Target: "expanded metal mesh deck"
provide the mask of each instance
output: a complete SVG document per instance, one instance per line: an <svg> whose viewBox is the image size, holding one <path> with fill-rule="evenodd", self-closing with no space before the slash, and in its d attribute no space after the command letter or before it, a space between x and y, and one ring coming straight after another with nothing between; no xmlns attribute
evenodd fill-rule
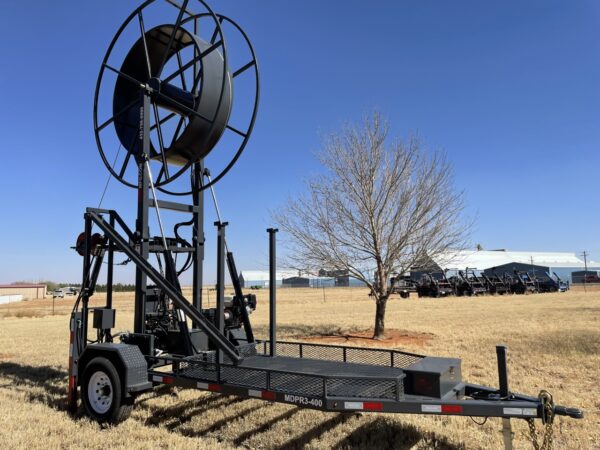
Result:
<svg viewBox="0 0 600 450"><path fill-rule="evenodd" d="M405 375L402 369L422 359L422 356L397 351L283 342L277 343L277 356L273 358L268 356L269 342L259 342L239 347L240 352L245 358L240 364L234 365L226 359L220 364L216 364L216 352L205 352L190 358L175 360L176 375L195 380L247 387L251 389L266 390L313 397L331 398L340 397L349 398L394 399L399 400L404 398L403 382Z"/></svg>

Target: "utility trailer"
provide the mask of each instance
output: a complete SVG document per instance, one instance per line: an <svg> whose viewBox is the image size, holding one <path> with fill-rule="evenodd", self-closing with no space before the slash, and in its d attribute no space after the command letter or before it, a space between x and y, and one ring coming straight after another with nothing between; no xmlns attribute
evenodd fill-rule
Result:
<svg viewBox="0 0 600 450"><path fill-rule="evenodd" d="M484 282L484 281L475 274L474 269L466 268L465 271L459 270L456 279L456 296L471 296L484 295L489 292Z"/></svg>
<svg viewBox="0 0 600 450"><path fill-rule="evenodd" d="M543 293L556 292L565 292L569 290L569 286L568 282L563 281L554 271L552 275L548 272L545 272L545 276L541 277L537 277L537 281L539 292Z"/></svg>
<svg viewBox="0 0 600 450"><path fill-rule="evenodd" d="M417 293L419 297L430 297L437 298L455 295L456 291L454 283L447 278L444 271L442 274L442 279L436 279L432 273L424 273L421 278L417 286Z"/></svg>
<svg viewBox="0 0 600 450"><path fill-rule="evenodd" d="M511 288L509 283L503 278L499 276L495 273L492 275L488 275L482 272L480 277L483 279L489 293L492 294L503 295L511 293Z"/></svg>
<svg viewBox="0 0 600 450"><path fill-rule="evenodd" d="M527 272L519 271L515 269L514 272L514 277L512 277L513 282L511 288L512 292L516 294L523 295L531 294L539 292L539 287L535 279Z"/></svg>
<svg viewBox="0 0 600 450"><path fill-rule="evenodd" d="M334 412L370 411L375 412L473 416L551 420L553 415L583 416L580 410L549 404L547 399L514 393L509 390L506 347L496 347L499 387L485 387L462 380L460 359L426 356L402 351L278 341L275 317L276 305L275 272L275 230L269 229L270 269L269 307L270 311L269 340L254 339L247 312L255 306L251 295L241 296L238 281L233 278L236 296L227 303L222 282L226 259L232 262L231 253L224 254L224 225L219 224L217 308L199 310L186 300L174 282L164 277L137 253L136 244L128 241L133 235L116 212L89 208L86 213L83 254L86 267L81 310L74 311L71 318L70 369L69 389L71 410L76 410L79 386L86 413L98 422L117 423L127 418L137 395L163 384L297 405L303 407ZM112 334L116 312L112 304L110 285L106 306L92 310L87 306L106 255L111 259L116 252L125 254L156 285L146 299L144 306L152 304L154 308L142 308L136 303L136 318L144 311L144 331L122 334L120 343L115 342ZM87 338L91 314L96 332L96 340ZM196 324L195 328L187 329L182 316L189 316ZM157 320L165 324L162 330L148 325ZM124 226L124 237L110 222ZM234 265L229 263L230 275L237 273ZM154 306L162 296L162 309ZM92 233L93 225L104 233Z"/></svg>
<svg viewBox="0 0 600 450"><path fill-rule="evenodd" d="M460 359L424 356L407 352L278 341L276 321L276 229L269 229L269 337L256 339L249 315L257 307L255 295L243 293L233 255L226 244L226 222L222 221L213 186L230 170L242 153L253 130L260 90L258 67L253 47L241 27L228 17L214 13L204 1L147 0L128 17L112 40L99 72L94 103L94 122L97 145L104 163L114 179L136 189L137 215L133 230L114 209L88 208L84 215L84 230L77 240L76 249L83 259L82 287L71 314L70 323L68 403L70 411L77 411L80 397L86 412L95 422L116 424L128 418L137 396L163 384L278 402L332 412L369 411L373 412L494 417L504 418L505 439L510 442L510 418L551 422L556 415L583 417L580 410L556 405L546 393L535 398L509 391L506 348L497 346L499 387L485 387L462 380ZM117 306L113 301L113 280L117 254L136 265L133 331L115 333ZM204 191L211 191L216 213L216 307L206 308L202 301L203 263L205 250ZM213 180L207 168L208 157L225 133L239 137L230 159ZM227 28L237 36L238 54L249 54L247 62L237 66L229 59L223 31ZM243 90L241 109L252 112L244 124L230 124L234 91ZM148 27L144 19L162 17L159 12L147 10L158 5L177 13L176 22ZM106 273L106 303L100 307L90 305L102 268ZM122 48L122 32L131 25L141 35L128 52ZM166 212L189 216L174 226L172 235L167 235L162 217ZM192 300L184 298L179 279L186 270L192 270ZM110 155L104 134L111 129L120 146ZM191 198L189 203L159 200L156 193ZM101 87L109 73L116 77L112 94ZM155 212L160 235L150 235L150 212ZM225 274L228 270L235 294L225 297ZM179 122L169 137L163 125L173 118ZM173 183L183 173L189 176L190 185ZM113 54L126 55L120 67L114 67ZM237 85L238 76L251 77L244 85ZM112 117L101 117L101 111L112 111ZM185 72L192 72L186 85ZM187 240L181 233L188 229ZM177 255L186 259L177 263Z"/></svg>
<svg viewBox="0 0 600 450"><path fill-rule="evenodd" d="M401 298L405 299L409 298L411 293L417 293L418 291L417 283L414 282L410 277L399 275L390 278L391 288L391 294L398 294Z"/></svg>

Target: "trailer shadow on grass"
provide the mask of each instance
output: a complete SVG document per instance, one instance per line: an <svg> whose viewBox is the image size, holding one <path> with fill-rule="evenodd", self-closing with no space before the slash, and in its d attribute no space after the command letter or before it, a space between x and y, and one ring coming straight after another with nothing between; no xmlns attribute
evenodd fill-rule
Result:
<svg viewBox="0 0 600 450"><path fill-rule="evenodd" d="M10 362L0 362L0 388L8 388L14 392L20 392L26 395L29 401L41 403L45 404L56 410L63 411L67 411L67 382L68 374L65 370L61 370L50 366L34 366L26 365Z"/></svg>
<svg viewBox="0 0 600 450"><path fill-rule="evenodd" d="M439 436L434 433L421 431L411 424L404 424L390 421L382 417L378 417L373 420L359 426L333 447L334 450L345 450L382 448L399 450L420 449L453 450L466 450L465 445L451 443L447 438Z"/></svg>

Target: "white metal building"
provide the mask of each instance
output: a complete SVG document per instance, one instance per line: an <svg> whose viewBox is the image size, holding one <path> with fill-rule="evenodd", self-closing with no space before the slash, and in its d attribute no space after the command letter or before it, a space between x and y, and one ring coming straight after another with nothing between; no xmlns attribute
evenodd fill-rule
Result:
<svg viewBox="0 0 600 450"><path fill-rule="evenodd" d="M451 271L458 269L463 270L468 267L478 271L495 270L499 273L512 272L513 268L520 270L527 270L532 267L535 271L543 271L554 272L565 281L571 281L571 272L584 269L585 263L575 253L565 252L538 252L498 250L487 251L463 250L447 252L432 258L434 264L432 268ZM600 262L588 261L588 269L600 269Z"/></svg>

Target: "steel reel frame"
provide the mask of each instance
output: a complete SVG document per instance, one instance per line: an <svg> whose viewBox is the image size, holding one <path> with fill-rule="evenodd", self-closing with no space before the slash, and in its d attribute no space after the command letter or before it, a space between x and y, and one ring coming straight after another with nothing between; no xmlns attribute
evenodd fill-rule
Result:
<svg viewBox="0 0 600 450"><path fill-rule="evenodd" d="M190 159L174 174L161 179L165 171L168 175L168 163L165 158L165 149L161 134L161 125L178 114L173 113L162 119L158 117L157 106L154 102L155 122L150 131L157 129L161 153L162 165L155 182L155 186L162 191L174 195L186 195L206 189L220 180L231 168L241 155L245 148L254 126L260 94L258 66L254 49L246 34L236 22L222 15L215 14L204 0L197 0L206 11L196 15L186 8L190 0L185 0L181 5L173 0L164 0L179 10L177 21L173 28L172 36L163 58L163 62L158 74L161 75L167 61L177 54L179 69L164 79L168 81L179 76L183 77L184 71L199 63L200 70L194 72L194 86L202 80L202 59L204 55L196 48L192 60L182 67L178 51L169 56L169 52L172 48L175 35L179 32L190 33L184 26L194 20L194 33L196 33L198 20L206 17L211 18L215 28L211 42L211 51L221 47L224 64L220 95L215 117L220 113L223 103L224 87L231 73L232 92L234 78L254 66L255 86L254 102L251 119L245 132L237 129L230 125L228 115L223 132L228 129L244 138L233 157L221 172L210 183L198 185L187 192L170 192L163 187L180 176L199 161ZM98 105L105 68L117 73L117 77L122 77L139 86L140 94L148 86L110 66L108 61L123 32L137 16L140 24L140 39L144 41L144 49L147 60L149 55L145 41L147 32L143 20L143 11L157 0L148 0L133 11L122 24L113 38L103 60L97 81L94 102L94 128L97 145L103 162L111 174L122 183L130 187L137 188L137 185L125 179L125 171L133 153L126 148L127 154L119 174L110 163L104 151L100 134L108 126L115 123L118 117L135 106L138 102L132 102L120 111L116 112L105 122L98 124ZM228 71L227 46L221 24L225 21L232 24L242 36L251 53L251 61L233 73ZM178 126L173 136L173 143L178 138L178 134L186 116L181 115ZM195 117L208 120L195 111L186 111ZM149 64L148 64L148 76L153 75ZM214 145L219 141L220 134Z"/></svg>
<svg viewBox="0 0 600 450"><path fill-rule="evenodd" d="M235 164L244 151L250 137L254 128L260 99L260 86L259 65L254 48L246 32L237 23L227 16L216 13L220 24L227 22L232 25L240 34L246 43L250 52L252 59L242 67L232 72L232 91L235 92L235 86L234 82L235 78L251 68L254 68L255 88L254 102L252 114L247 129L243 132L235 128L228 123L226 128L244 138L233 157L221 172L207 183L203 183L204 178L201 174L201 179L198 183L191 182L192 187L189 191L179 192L171 191L159 185L157 189L164 193L175 196L183 196L192 194L209 188L215 184L225 176ZM182 25L194 20L207 16L207 13L191 15L182 22ZM193 170L191 175L193 176Z"/></svg>

